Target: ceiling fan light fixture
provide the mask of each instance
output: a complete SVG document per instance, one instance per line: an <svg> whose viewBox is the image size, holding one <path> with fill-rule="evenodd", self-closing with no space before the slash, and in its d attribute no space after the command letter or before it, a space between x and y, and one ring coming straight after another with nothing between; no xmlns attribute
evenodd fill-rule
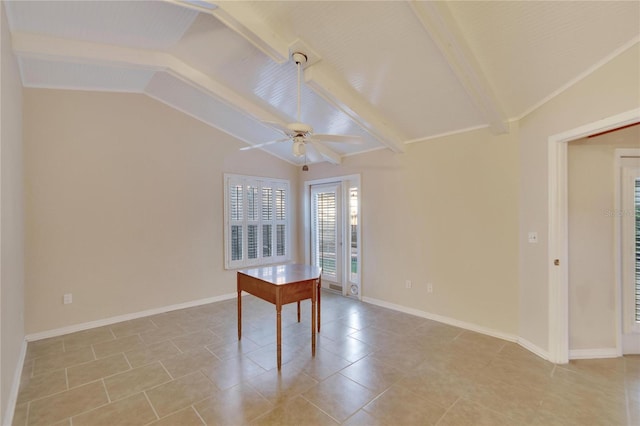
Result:
<svg viewBox="0 0 640 426"><path fill-rule="evenodd" d="M306 149L304 141L300 140L299 141L296 137L296 140L294 140L293 147L293 154L297 157L301 157L305 155L306 153Z"/></svg>

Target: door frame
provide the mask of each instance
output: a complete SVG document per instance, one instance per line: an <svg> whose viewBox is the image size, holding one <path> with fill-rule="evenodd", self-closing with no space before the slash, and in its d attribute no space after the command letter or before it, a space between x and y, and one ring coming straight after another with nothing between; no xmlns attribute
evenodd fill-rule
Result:
<svg viewBox="0 0 640 426"><path fill-rule="evenodd" d="M625 335L638 333L636 330L628 330L628 323L629 319L625 316L626 312L625 304L627 304L628 291L624 289L623 253L622 249L623 245L623 220L614 220L614 246L615 280L617 290L616 307L620 309L616 311L616 316L620 323L617 324L616 347L619 356L624 355L625 340ZM620 148L615 150L615 185L614 202L615 209L622 212L624 207L622 194L623 184L623 172L625 168L623 157L640 157L640 148L636 149L632 148ZM626 343L628 346L631 342L628 339ZM640 349L634 347L634 352ZM634 343L638 340L634 339Z"/></svg>
<svg viewBox="0 0 640 426"><path fill-rule="evenodd" d="M342 236L342 245L344 249L342 252L343 261L342 276L342 295L348 295L350 262L345 262L348 252L346 243L348 230L343 228L348 227L348 214L345 216L345 209L348 209L348 203L345 202L345 198L348 198L348 182L354 182L358 188L358 210L357 212L359 224L357 233L358 249L358 264L359 272L358 293L357 298L362 301L363 287L363 249L361 236L362 232L362 192L361 179L359 174L347 175L304 181L303 209L303 237L304 259L307 264L311 264L311 212L310 208L311 204L311 186L316 185L336 183L342 185L341 198L343 223Z"/></svg>
<svg viewBox="0 0 640 426"><path fill-rule="evenodd" d="M640 122L640 107L632 110L615 115L548 137L548 296L548 331L549 361L563 365L569 361L569 334L568 247L568 169L567 156L568 142L623 126ZM618 284L616 291L616 322L620 325L620 289ZM617 350L621 352L621 334L619 330L616 344ZM559 266L553 263L559 259Z"/></svg>

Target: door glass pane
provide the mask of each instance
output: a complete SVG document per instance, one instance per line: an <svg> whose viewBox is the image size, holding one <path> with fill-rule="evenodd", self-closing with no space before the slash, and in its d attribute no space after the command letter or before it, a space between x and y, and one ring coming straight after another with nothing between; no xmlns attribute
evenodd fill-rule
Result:
<svg viewBox="0 0 640 426"><path fill-rule="evenodd" d="M337 249L336 192L324 192L315 194L315 221L316 243L316 266L322 268L323 274L331 275L335 275L337 271L337 254L336 247Z"/></svg>
<svg viewBox="0 0 640 426"><path fill-rule="evenodd" d="M352 187L349 191L349 205L350 247L350 281L354 282L358 282L358 276L359 264L358 260L359 256L359 249L357 237L358 233L358 188Z"/></svg>

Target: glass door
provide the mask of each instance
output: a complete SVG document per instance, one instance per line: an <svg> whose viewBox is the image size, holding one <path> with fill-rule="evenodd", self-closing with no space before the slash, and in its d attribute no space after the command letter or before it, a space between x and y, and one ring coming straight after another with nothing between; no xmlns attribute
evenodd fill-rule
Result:
<svg viewBox="0 0 640 426"><path fill-rule="evenodd" d="M312 264L322 268L322 279L323 287L328 287L339 291L343 290L342 269L343 249L342 238L341 185L338 183L311 185L311 260Z"/></svg>

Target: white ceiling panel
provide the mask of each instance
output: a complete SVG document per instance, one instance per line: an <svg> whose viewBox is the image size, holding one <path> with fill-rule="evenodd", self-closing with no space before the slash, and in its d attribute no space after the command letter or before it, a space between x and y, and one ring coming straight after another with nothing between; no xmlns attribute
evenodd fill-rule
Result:
<svg viewBox="0 0 640 426"><path fill-rule="evenodd" d="M426 35L424 30L405 2L257 2L255 6L272 27L280 30L286 39L294 40L299 37L310 46L358 92L412 139L483 124L482 119L436 46Z"/></svg>
<svg viewBox="0 0 640 426"><path fill-rule="evenodd" d="M297 74L294 62L283 60L292 46L306 46L301 50L320 60L307 66L301 94L301 121L312 126L317 133L362 135L363 145L325 144L334 151L325 158L338 163L339 157L382 148L402 153L403 143L488 125L495 132L507 131L506 118L522 116L640 40L640 1L533 2L509 1L402 2L398 1L266 1L218 2L216 10L200 13L171 1L9 1L6 5L14 52L18 55L24 86L141 92L254 145L281 137L280 133L256 119L297 122ZM268 146L264 150L295 163L303 161L291 155L291 141ZM322 160L312 153L309 162Z"/></svg>
<svg viewBox="0 0 640 426"><path fill-rule="evenodd" d="M183 39L169 51L177 57L193 66L214 77L237 92L279 115L284 122L296 121L297 111L297 69L293 62L278 64L210 16L203 16L198 17ZM362 135L365 140L364 148L371 149L379 145L345 114L331 106L306 86L303 80L301 95L302 102L301 120L311 125L316 133L347 134ZM343 146L335 144L334 148L337 152L348 154L364 147ZM202 55L204 49L215 52L215 55Z"/></svg>
<svg viewBox="0 0 640 426"><path fill-rule="evenodd" d="M475 56L491 82L497 95L503 102L510 116L517 117L529 110L551 94L576 78L640 34L640 1L455 1L448 4Z"/></svg>
<svg viewBox="0 0 640 426"><path fill-rule="evenodd" d="M133 47L158 49L170 46L179 40L198 14L198 12L185 8L158 1L6 1L9 24L12 31L29 32L66 38L110 44L125 45Z"/></svg>
<svg viewBox="0 0 640 426"><path fill-rule="evenodd" d="M244 141L261 141L266 137L265 141L282 137L281 134L250 118L244 114L233 109L224 103L167 73L158 72L149 83L145 90L148 95L230 134Z"/></svg>
<svg viewBox="0 0 640 426"><path fill-rule="evenodd" d="M153 76L153 71L120 67L81 63L59 62L26 57L18 59L23 82L26 87L70 89L125 92L141 92Z"/></svg>

